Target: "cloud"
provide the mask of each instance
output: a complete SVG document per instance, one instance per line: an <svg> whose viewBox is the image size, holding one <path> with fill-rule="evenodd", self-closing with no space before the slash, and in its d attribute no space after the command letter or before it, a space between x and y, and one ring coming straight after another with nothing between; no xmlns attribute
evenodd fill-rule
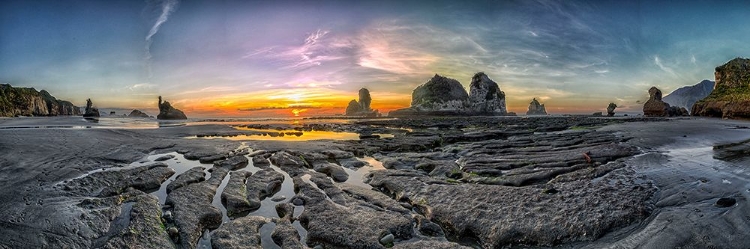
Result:
<svg viewBox="0 0 750 249"><path fill-rule="evenodd" d="M246 112L260 111L271 110L276 110L297 109L318 109L323 108L318 106L304 105L299 105L301 106L296 106L278 107L270 106L266 107L248 108L240 108L236 109L239 111Z"/></svg>
<svg viewBox="0 0 750 249"><path fill-rule="evenodd" d="M151 8L155 7L151 5L159 5L156 7L160 7L161 12L145 38L146 45L145 46L145 60L149 79L153 77L151 61L152 56L150 51L151 45L153 41L153 36L158 32L161 25L165 23L168 19L170 14L175 11L178 5L178 0L157 0L155 1L147 1L147 8L151 7Z"/></svg>
<svg viewBox="0 0 750 249"><path fill-rule="evenodd" d="M350 48L353 46L346 38L329 36L330 31L321 29L318 29L306 35L302 44L289 46L275 46L264 47L250 51L241 57L243 59L252 59L271 60L275 61L280 65L282 69L290 69L301 70L325 64L323 63L341 60L350 57Z"/></svg>
<svg viewBox="0 0 750 249"><path fill-rule="evenodd" d="M664 65L661 61L658 55L656 55L652 58L654 58L654 64L659 67L662 71L666 72L674 76L678 76L677 75L673 69Z"/></svg>
<svg viewBox="0 0 750 249"><path fill-rule="evenodd" d="M135 84L127 87L130 91L143 90L149 90L155 88L156 86L155 84L147 83L138 83L140 84Z"/></svg>

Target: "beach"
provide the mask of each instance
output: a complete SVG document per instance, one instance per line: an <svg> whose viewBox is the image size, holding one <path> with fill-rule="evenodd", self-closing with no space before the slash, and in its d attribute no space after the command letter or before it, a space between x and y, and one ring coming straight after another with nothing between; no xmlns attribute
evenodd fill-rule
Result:
<svg viewBox="0 0 750 249"><path fill-rule="evenodd" d="M238 248L464 248L566 247L571 248L741 248L750 243L747 199L750 194L750 172L746 169L750 135L747 121L692 117L672 118L557 116L553 117L436 117L338 121L316 120L266 121L246 120L160 123L152 119L101 119L97 123L74 117L0 119L0 231L0 248Z"/></svg>

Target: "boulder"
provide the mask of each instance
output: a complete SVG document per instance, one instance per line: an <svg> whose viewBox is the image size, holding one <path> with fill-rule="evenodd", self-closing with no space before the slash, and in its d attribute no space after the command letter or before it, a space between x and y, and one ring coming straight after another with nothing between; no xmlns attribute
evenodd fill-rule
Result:
<svg viewBox="0 0 750 249"><path fill-rule="evenodd" d="M142 112L139 110L133 110L129 115L128 113L128 117L133 118L147 118L149 117L146 113Z"/></svg>
<svg viewBox="0 0 750 249"><path fill-rule="evenodd" d="M610 103L607 108L607 116L611 117L614 116L615 112L614 111L617 107L617 105L613 103Z"/></svg>
<svg viewBox="0 0 750 249"><path fill-rule="evenodd" d="M85 109L85 113L84 111L83 117L100 117L100 114L98 108L93 107L93 103L92 103L91 99L87 99L87 103Z"/></svg>
<svg viewBox="0 0 750 249"><path fill-rule="evenodd" d="M715 87L711 93L705 98L695 103L691 109L691 114L695 116L703 116L727 118L750 118L750 59L740 58L736 58L720 66L715 68Z"/></svg>
<svg viewBox="0 0 750 249"><path fill-rule="evenodd" d="M162 101L162 97L160 95L158 105L160 112L157 117L157 119L164 120L172 120L187 119L186 115L180 110L173 107L171 105L168 101Z"/></svg>
<svg viewBox="0 0 750 249"><path fill-rule="evenodd" d="M530 103L528 108L527 115L547 115L546 108L545 110L544 104L541 104L534 98Z"/></svg>
<svg viewBox="0 0 750 249"><path fill-rule="evenodd" d="M497 83L493 82L484 72L477 72L472 78L469 94L469 100L472 110L477 113L499 114L503 115L507 113L505 101L505 93L501 91Z"/></svg>

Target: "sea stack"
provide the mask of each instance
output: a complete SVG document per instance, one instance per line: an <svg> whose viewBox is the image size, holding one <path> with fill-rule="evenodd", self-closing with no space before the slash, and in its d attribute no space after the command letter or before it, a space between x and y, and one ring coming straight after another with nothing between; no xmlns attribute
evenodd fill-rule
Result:
<svg viewBox="0 0 750 249"><path fill-rule="evenodd" d="M695 103L691 109L691 114L695 116L702 116L728 118L750 118L750 59L742 58L736 58L716 68L715 69L715 86L712 92L705 98Z"/></svg>
<svg viewBox="0 0 750 249"><path fill-rule="evenodd" d="M131 113L126 117L135 118L148 118L149 116L145 113L139 110L132 110Z"/></svg>
<svg viewBox="0 0 750 249"><path fill-rule="evenodd" d="M163 101L162 103L162 98L160 95L158 105L160 112L157 117L157 119L162 120L174 120L187 119L186 115L180 110L173 107L171 105L168 101Z"/></svg>
<svg viewBox="0 0 750 249"><path fill-rule="evenodd" d="M444 115L459 115L463 116L478 115L508 115L505 103L505 93L501 91L497 83L491 80L486 74L479 72L472 77L469 94L461 84L457 80L449 78L436 74L430 80L414 89L412 96L411 107L392 111L388 115L390 116L429 115L439 116Z"/></svg>
<svg viewBox="0 0 750 249"><path fill-rule="evenodd" d="M361 88L358 93L359 101L355 100L351 100L346 108L345 115L350 116L359 116L374 117L378 116L378 110L372 110L370 106L372 99L369 90L365 88Z"/></svg>
<svg viewBox="0 0 750 249"><path fill-rule="evenodd" d="M617 106L615 103L609 103L608 107L607 108L607 116L609 117L613 117L615 114L614 110L618 107Z"/></svg>
<svg viewBox="0 0 750 249"><path fill-rule="evenodd" d="M86 102L85 112L83 115L83 117L93 118L94 117L100 117L100 114L98 108L93 107L93 103L89 97Z"/></svg>
<svg viewBox="0 0 750 249"><path fill-rule="evenodd" d="M469 96L465 89L463 87L457 80L445 77L435 74L430 80L414 89L412 95L411 107L419 111L438 112L454 112L463 111Z"/></svg>
<svg viewBox="0 0 750 249"><path fill-rule="evenodd" d="M668 104L662 100L662 91L655 87L649 88L649 100L645 103L643 108L644 116L653 117L678 116L687 116L689 113L685 108L673 107Z"/></svg>
<svg viewBox="0 0 750 249"><path fill-rule="evenodd" d="M547 115L547 113L544 104L540 104L535 98L530 102L527 113L527 115Z"/></svg>
<svg viewBox="0 0 750 249"><path fill-rule="evenodd" d="M469 94L469 102L473 112L480 113L503 115L507 113L505 101L505 93L501 91L497 83L493 81L483 72L477 72L472 78Z"/></svg>
<svg viewBox="0 0 750 249"><path fill-rule="evenodd" d="M359 97L359 102L361 111L367 112L371 111L370 106L372 100L370 94L369 90L365 88L361 88L358 93Z"/></svg>

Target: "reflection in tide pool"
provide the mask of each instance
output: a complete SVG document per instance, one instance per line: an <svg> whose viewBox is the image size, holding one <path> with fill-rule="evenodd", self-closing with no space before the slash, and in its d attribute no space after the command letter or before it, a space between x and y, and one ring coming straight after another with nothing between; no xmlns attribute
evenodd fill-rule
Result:
<svg viewBox="0 0 750 249"><path fill-rule="evenodd" d="M326 139L333 140L360 140L360 134L351 132L319 131L274 130L252 129L245 128L240 130L254 132L249 134L226 136L193 136L187 138L197 138L210 139L219 138L237 141L255 140L270 141L299 141L322 140ZM373 136L377 136L380 138L392 138L395 136L391 134L372 134Z"/></svg>

